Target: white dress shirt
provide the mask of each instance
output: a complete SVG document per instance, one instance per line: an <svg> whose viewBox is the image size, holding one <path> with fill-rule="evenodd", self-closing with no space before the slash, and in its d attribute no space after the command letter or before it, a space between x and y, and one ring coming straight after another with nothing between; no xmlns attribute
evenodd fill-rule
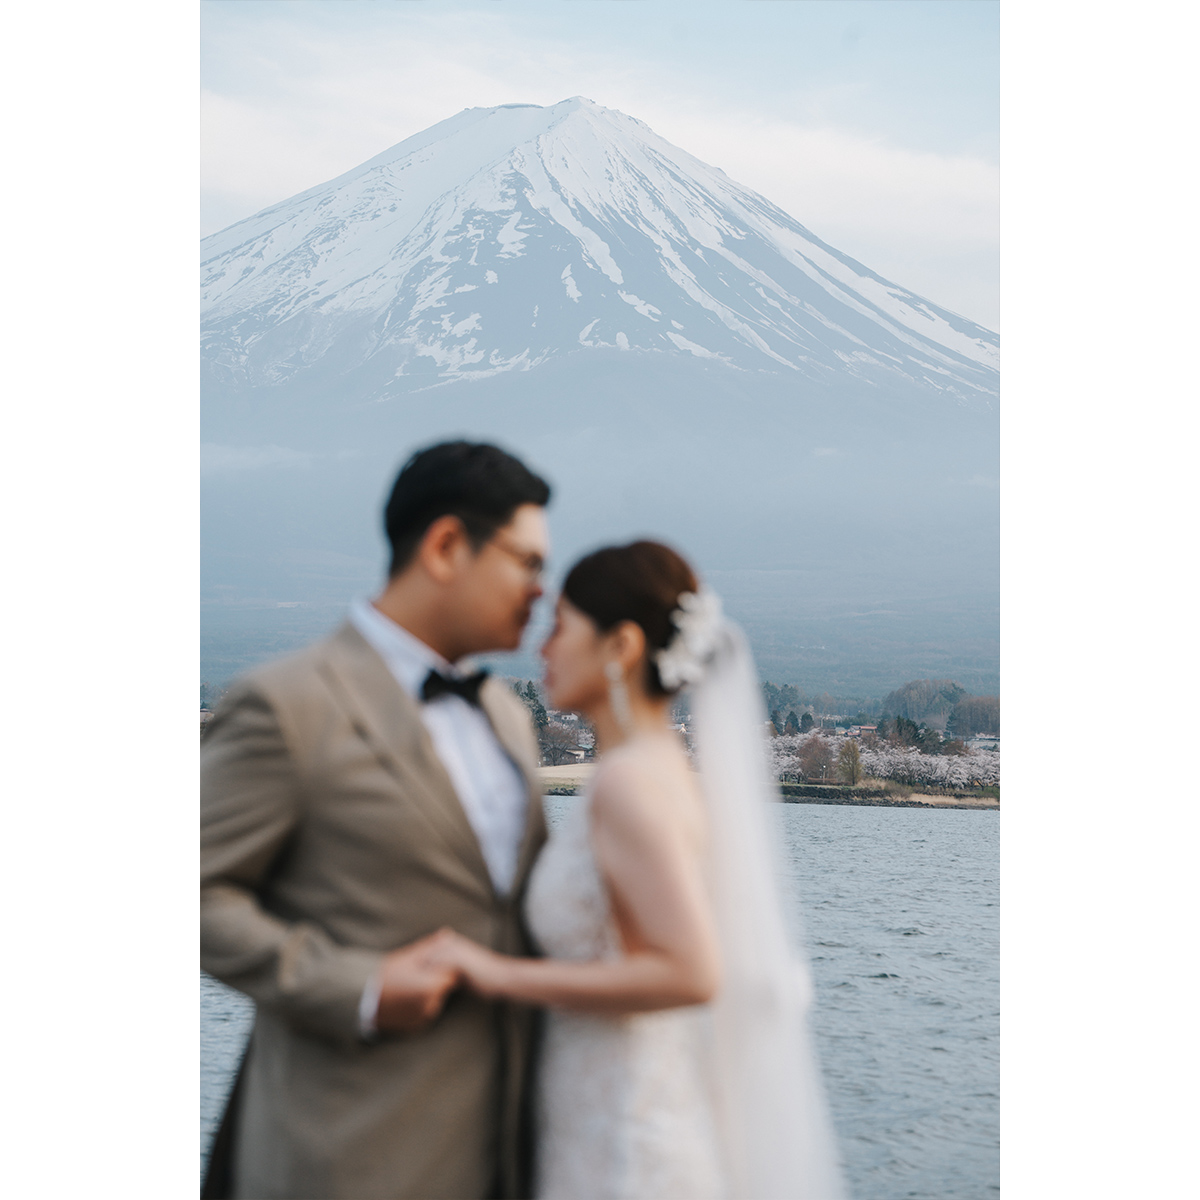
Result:
<svg viewBox="0 0 1200 1200"><path fill-rule="evenodd" d="M426 703L421 700L421 688L431 668L449 676L460 674L447 660L365 600L356 600L351 606L348 619L383 660L401 688L417 700L424 723L475 834L496 891L504 895L511 889L525 826L528 793L523 775L502 747L484 711L456 694L446 694ZM367 1038L373 1036L381 988L378 976L368 983L359 1002L360 1032Z"/></svg>
<svg viewBox="0 0 1200 1200"><path fill-rule="evenodd" d="M352 605L348 618L384 661L401 687L418 701L423 720L475 834L497 893L505 894L511 889L524 830L528 792L523 775L502 747L484 711L456 694L445 694L428 703L421 702L421 688L430 669L451 676L462 674L438 653L361 599Z"/></svg>

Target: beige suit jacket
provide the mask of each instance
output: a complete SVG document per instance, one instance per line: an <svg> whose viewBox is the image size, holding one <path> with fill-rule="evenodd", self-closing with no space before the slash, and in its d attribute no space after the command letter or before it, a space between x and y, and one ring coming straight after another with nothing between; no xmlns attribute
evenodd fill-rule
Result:
<svg viewBox="0 0 1200 1200"><path fill-rule="evenodd" d="M328 640L255 671L236 684L209 723L202 746L202 850L201 939L203 969L255 999L257 1016L232 1118L233 1195L251 1200L402 1200L479 1200L527 1195L522 1101L528 1081L533 1013L457 992L429 1031L364 1043L358 1036L360 995L386 952L447 925L504 953L531 952L519 909L528 874L546 833L536 778L537 743L525 708L501 681L487 680L480 699L499 739L530 782L527 823L512 897L496 895L477 840L411 697L349 623Z"/></svg>

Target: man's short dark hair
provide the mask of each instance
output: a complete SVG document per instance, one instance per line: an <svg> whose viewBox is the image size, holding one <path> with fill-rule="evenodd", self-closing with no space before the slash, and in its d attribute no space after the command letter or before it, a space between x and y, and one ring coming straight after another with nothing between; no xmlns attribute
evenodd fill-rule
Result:
<svg viewBox="0 0 1200 1200"><path fill-rule="evenodd" d="M461 521L476 552L502 527L508 523L519 506L526 504L547 505L551 492L550 486L515 457L491 444L456 441L435 445L415 453L400 471L385 509L385 529L391 548L390 576L395 576L409 564L430 524L441 517L452 514Z"/></svg>

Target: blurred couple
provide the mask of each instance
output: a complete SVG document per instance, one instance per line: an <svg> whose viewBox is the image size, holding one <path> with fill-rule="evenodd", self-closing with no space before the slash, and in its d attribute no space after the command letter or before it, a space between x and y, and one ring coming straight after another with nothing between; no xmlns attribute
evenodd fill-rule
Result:
<svg viewBox="0 0 1200 1200"><path fill-rule="evenodd" d="M805 1026L809 979L789 944L774 867L759 687L744 640L678 553L653 541L602 549L577 562L566 577L543 653L548 704L580 713L594 726L598 763L587 790L548 840L537 776L538 744L525 707L504 682L472 667L470 656L516 648L542 589L550 487L514 457L491 445L453 441L416 453L399 474L385 511L392 566L380 596L354 605L345 624L326 641L252 672L234 685L210 721L202 744L202 967L255 1000L256 1024L210 1159L203 1195L285 1200L834 1200L842 1194L834 1143ZM688 687L700 772L694 772L669 716L676 694Z"/></svg>

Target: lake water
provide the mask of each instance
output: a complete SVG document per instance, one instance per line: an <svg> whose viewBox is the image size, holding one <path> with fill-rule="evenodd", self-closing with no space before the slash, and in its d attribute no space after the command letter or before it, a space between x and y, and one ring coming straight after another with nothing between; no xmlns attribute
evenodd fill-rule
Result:
<svg viewBox="0 0 1200 1200"><path fill-rule="evenodd" d="M802 911L817 993L813 1027L852 1194L858 1200L971 1200L999 1195L999 814L994 811L932 810L789 804L778 807L790 888ZM207 1150L249 1028L252 1008L239 994L201 976L201 1092L202 1156ZM551 825L575 802L572 798L550 797L546 802Z"/></svg>

